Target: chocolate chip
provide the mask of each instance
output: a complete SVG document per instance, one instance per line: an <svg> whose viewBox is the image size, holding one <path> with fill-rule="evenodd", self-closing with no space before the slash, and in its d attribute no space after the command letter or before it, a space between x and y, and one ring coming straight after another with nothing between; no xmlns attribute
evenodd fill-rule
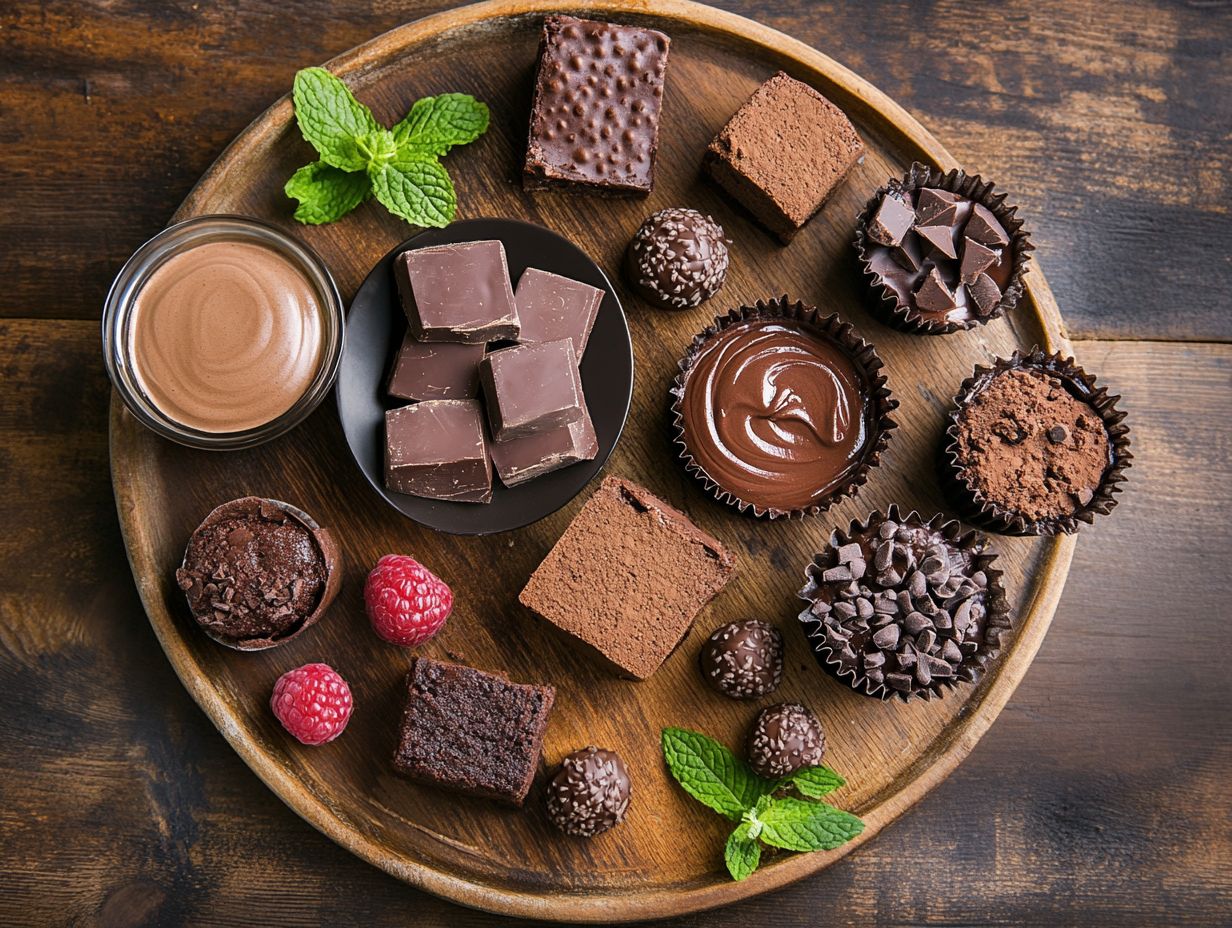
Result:
<svg viewBox="0 0 1232 928"><path fill-rule="evenodd" d="M923 250L918 236L913 232L907 232L900 244L891 250L891 258L903 269L912 274L920 270L923 265Z"/></svg>
<svg viewBox="0 0 1232 928"><path fill-rule="evenodd" d="M917 225L914 231L918 234L926 248L931 248L931 252L949 259L957 259L957 253L953 239L952 229L947 225L935 225L921 226Z"/></svg>
<svg viewBox="0 0 1232 928"><path fill-rule="evenodd" d="M933 267L914 293L915 302L918 309L925 312L946 312L956 307L954 295L942 279L936 267Z"/></svg>
<svg viewBox="0 0 1232 928"><path fill-rule="evenodd" d="M1002 297L1002 291L991 277L983 273L975 275L973 280L965 283L969 295L979 315L987 316L994 312Z"/></svg>
<svg viewBox="0 0 1232 928"><path fill-rule="evenodd" d="M840 601L833 604L834 613L841 620L847 620L855 617L857 613L854 606L848 602Z"/></svg>
<svg viewBox="0 0 1232 928"><path fill-rule="evenodd" d="M836 552L836 556L838 564L843 565L849 564L853 561L862 557L862 546L857 542L852 542L838 548Z"/></svg>
<svg viewBox="0 0 1232 928"><path fill-rule="evenodd" d="M895 690L902 692L906 692L911 689L912 681L910 675L895 673L887 673L885 676L885 683Z"/></svg>
<svg viewBox="0 0 1232 928"><path fill-rule="evenodd" d="M968 237L963 239L963 249L960 267L960 278L963 283L973 283L976 278L997 262L999 257L997 252Z"/></svg>
<svg viewBox="0 0 1232 928"><path fill-rule="evenodd" d="M863 656L863 661L865 669L870 669L884 665L886 657L883 651L867 652Z"/></svg>
<svg viewBox="0 0 1232 928"><path fill-rule="evenodd" d="M962 661L962 653L960 648L953 640L947 639L942 645L940 653L942 658L951 664L957 665Z"/></svg>
<svg viewBox="0 0 1232 928"><path fill-rule="evenodd" d="M917 222L922 225L950 224L954 221L956 214L956 204L962 199L957 195L946 190L937 188L922 188L917 192L916 203L916 210Z"/></svg>
<svg viewBox="0 0 1232 928"><path fill-rule="evenodd" d="M913 611L904 618L903 625L908 632L913 635L917 635L923 630L932 626L932 621L922 613L917 611Z"/></svg>
<svg viewBox="0 0 1232 928"><path fill-rule="evenodd" d="M874 567L879 572L883 571L892 564L894 552L894 545L892 541L886 541L877 548L874 558Z"/></svg>
<svg viewBox="0 0 1232 928"><path fill-rule="evenodd" d="M1086 506L1093 500L1094 492L1089 488L1084 487L1075 494L1075 497L1081 506Z"/></svg>
<svg viewBox="0 0 1232 928"><path fill-rule="evenodd" d="M928 590L927 581L923 573L917 570L907 578L908 590L913 597L922 597L926 595Z"/></svg>
<svg viewBox="0 0 1232 928"><path fill-rule="evenodd" d="M868 599L862 598L857 600L855 603L858 617L868 619L874 615L874 609L872 604Z"/></svg>
<svg viewBox="0 0 1232 928"><path fill-rule="evenodd" d="M880 525L878 532L879 537L883 539L888 539L894 537L899 527L897 523L887 520Z"/></svg>
<svg viewBox="0 0 1232 928"><path fill-rule="evenodd" d="M862 559L855 559L848 565L853 579L858 580L864 578L867 568L867 563Z"/></svg>
<svg viewBox="0 0 1232 928"><path fill-rule="evenodd" d="M1056 425L1047 430L1046 435L1049 441L1054 444L1058 444L1066 441L1069 436L1068 430L1062 425Z"/></svg>
<svg viewBox="0 0 1232 928"><path fill-rule="evenodd" d="M925 658L927 656L923 656L917 662L915 668L915 681L922 687L928 686L931 682L932 677L931 670Z"/></svg>
<svg viewBox="0 0 1232 928"><path fill-rule="evenodd" d="M882 200L877 211L868 226L868 235L873 241L886 246L897 246L916 220L916 214L914 210L897 197L887 194Z"/></svg>
<svg viewBox="0 0 1232 928"><path fill-rule="evenodd" d="M964 230L966 236L988 247L994 248L1003 247L1009 244L1009 238L1004 228L993 213L982 204L976 203L973 207L971 215Z"/></svg>
<svg viewBox="0 0 1232 928"><path fill-rule="evenodd" d="M850 569L845 565L840 565L828 569L823 572L822 577L823 582L829 583L844 580L852 580Z"/></svg>
<svg viewBox="0 0 1232 928"><path fill-rule="evenodd" d="M882 649L893 649L898 643L900 634L898 626L894 624L889 624L880 629L873 635L872 640L875 646Z"/></svg>
<svg viewBox="0 0 1232 928"><path fill-rule="evenodd" d="M931 652L934 648L936 644L937 638L936 632L931 629L925 629L919 633L916 640L916 644L918 649L923 652Z"/></svg>

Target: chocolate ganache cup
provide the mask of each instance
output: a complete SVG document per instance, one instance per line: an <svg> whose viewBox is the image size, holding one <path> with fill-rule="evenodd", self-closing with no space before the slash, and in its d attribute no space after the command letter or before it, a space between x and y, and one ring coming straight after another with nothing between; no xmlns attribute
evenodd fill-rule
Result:
<svg viewBox="0 0 1232 928"><path fill-rule="evenodd" d="M895 424L889 414L896 407L881 371L883 364L873 348L835 315L821 316L816 308L784 297L733 310L696 336L679 365L680 371L670 392L676 443L686 467L719 500L760 518L799 517L820 513L840 499L855 495L879 460Z"/></svg>

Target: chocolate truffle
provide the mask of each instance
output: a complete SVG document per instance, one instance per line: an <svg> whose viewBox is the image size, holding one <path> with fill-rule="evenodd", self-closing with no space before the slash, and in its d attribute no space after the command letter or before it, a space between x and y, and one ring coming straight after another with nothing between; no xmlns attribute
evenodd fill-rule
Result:
<svg viewBox="0 0 1232 928"><path fill-rule="evenodd" d="M396 771L409 779L469 795L493 798L521 807L540 761L542 743L556 692L552 686L512 683L506 676L451 663L416 657L406 678L406 703L393 764Z"/></svg>
<svg viewBox="0 0 1232 928"><path fill-rule="evenodd" d="M723 285L729 262L727 244L722 227L709 216L692 209L668 208L654 213L641 224L628 247L626 257L626 272L630 282L646 301L669 309L686 309L695 307L714 296Z"/></svg>
<svg viewBox="0 0 1232 928"><path fill-rule="evenodd" d="M1127 429L1123 423L1124 415L1115 410L1115 400L1070 360L1038 351L996 362L993 368L980 368L961 388L947 433L942 472L950 492L973 521L1011 534L1050 534L1075 531L1079 521L1092 521L1094 514L1110 511L1129 462Z"/></svg>
<svg viewBox="0 0 1232 928"><path fill-rule="evenodd" d="M702 167L720 186L786 244L821 207L864 155L864 146L846 114L811 87L779 71L759 88L709 144Z"/></svg>
<svg viewBox="0 0 1232 928"><path fill-rule="evenodd" d="M638 485L609 474L586 503L528 581L518 601L587 646L622 675L638 679L648 678L681 642L700 610L724 587L735 571L735 559L718 540L701 530L683 514Z"/></svg>
<svg viewBox="0 0 1232 928"><path fill-rule="evenodd" d="M557 188L615 196L646 195L652 188L670 38L659 31L551 14L545 19L541 36L523 181L525 189Z"/></svg>
<svg viewBox="0 0 1232 928"><path fill-rule="evenodd" d="M748 762L756 774L768 779L781 779L803 768L820 764L826 748L826 739L820 723L814 714L801 704L785 703L763 709L756 718L748 737L747 746Z"/></svg>
<svg viewBox="0 0 1232 928"><path fill-rule="evenodd" d="M854 493L878 458L894 425L887 415L897 404L890 398L876 353L835 315L820 317L815 309L783 299L731 312L697 336L680 365L681 371L671 392L681 454L687 468L722 500L760 517L798 516L823 510L840 497Z"/></svg>
<svg viewBox="0 0 1232 928"><path fill-rule="evenodd" d="M623 760L614 752L590 746L565 756L560 768L550 782L547 792L547 808L550 819L562 831L573 836L592 837L608 830L623 821L630 799L632 785Z"/></svg>
<svg viewBox="0 0 1232 928"><path fill-rule="evenodd" d="M806 571L807 583L798 595L810 605L798 615L821 667L862 694L883 698L937 697L957 682L975 682L999 650L1001 635L1011 627L998 571L991 569L995 559L983 536L973 532L963 535L959 524L938 515L926 523L915 511L904 517L892 506L886 516L874 512L866 524L853 523L849 532L836 531Z"/></svg>
<svg viewBox="0 0 1232 928"><path fill-rule="evenodd" d="M330 535L304 512L281 501L249 497L228 502L212 511L191 536L175 581L185 593L192 615L205 632L216 641L241 650L259 650L285 643L315 622L336 595L340 585L337 548Z"/></svg>
<svg viewBox="0 0 1232 928"><path fill-rule="evenodd" d="M712 634L701 650L700 663L704 679L718 692L733 699L748 699L767 695L777 688L782 679L784 643L781 633L774 626L755 620L727 623Z"/></svg>

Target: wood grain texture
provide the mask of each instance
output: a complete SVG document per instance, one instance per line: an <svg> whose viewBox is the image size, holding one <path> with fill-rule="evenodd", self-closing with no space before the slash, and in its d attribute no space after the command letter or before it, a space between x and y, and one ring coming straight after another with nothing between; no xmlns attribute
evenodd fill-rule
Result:
<svg viewBox="0 0 1232 928"><path fill-rule="evenodd" d="M1232 233L1232 142L1232 3L1170 0L1084 4L1069 0L1003 3L992 0L865 0L716 0L715 5L742 13L799 38L861 74L916 114L964 163L998 180L1020 200L1073 337L1232 339L1232 268L1223 245ZM405 21L451 6L439 0L301 0L247 0L222 4L184 0L8 0L0 9L0 159L6 179L6 208L0 211L0 240L27 245L8 255L0 315L95 318L114 271L140 242L160 229L201 173L236 134L287 88L297 67L316 64ZM74 287L62 287L65 257L72 255Z"/></svg>
<svg viewBox="0 0 1232 928"><path fill-rule="evenodd" d="M1223 563L1232 551L1228 491L1232 475L1228 413L1232 347L1096 341L1078 345L1079 357L1122 390L1136 432L1134 485L1115 515L1081 537L1064 599L1037 659L999 721L955 774L879 838L817 876L764 898L666 924L676 926L831 925L1223 925L1232 900L1231 800L1223 779L1232 759L1232 717L1224 675L1208 671L1207 654L1232 645L1226 602L1232 590ZM105 374L97 363L97 330L91 322L0 322L0 376L21 388L0 394L0 594L0 743L21 748L0 753L0 923L30 925L340 925L491 926L528 924L461 909L405 886L331 843L275 800L238 758L177 682L146 620L130 579L108 489ZM1158 576L1167 563L1166 613L1140 580ZM53 484L46 475L66 462L70 483ZM1167 628L1168 658L1159 659L1161 628Z"/></svg>
<svg viewBox="0 0 1232 928"><path fill-rule="evenodd" d="M269 796L180 687L142 614L122 551L107 475L106 381L98 357L97 312L110 277L132 248L164 223L200 173L267 102L285 91L295 70L447 3L377 0L200 2L11 0L0 6L0 170L7 182L0 220L6 282L0 300L0 466L0 772L0 923L30 925L521 924L461 909L410 889L334 845ZM1232 760L1232 711L1224 672L1209 663L1229 642L1229 394L1232 354L1225 345L1080 342L1079 359L1125 393L1137 440L1130 492L1112 518L1083 533L1064 600L1038 658L996 726L952 778L876 840L821 875L760 899L671 925L1126 925L1225 925L1232 903L1229 796L1223 774ZM803 39L864 74L909 107L966 163L1013 183L1021 196L1073 334L1227 339L1229 4L1217 2L951 2L715 0ZM933 15L990 24L988 29L929 29Z"/></svg>
<svg viewBox="0 0 1232 928"><path fill-rule="evenodd" d="M258 775L303 817L368 860L421 887L477 907L521 915L606 922L694 911L776 888L826 865L873 836L953 769L990 725L1030 662L1052 616L1073 548L1073 538L998 540L997 548L1018 627L1013 645L982 685L928 706L901 707L859 697L813 670L794 617L800 578L827 527L896 502L931 514L943 507L933 474L941 417L955 388L977 362L1039 343L1063 348L1055 306L1039 273L1027 275L1027 296L1011 319L946 339L925 339L888 330L864 316L847 221L883 181L920 157L949 168L953 158L885 95L815 51L752 22L692 4L660 2L649 16L621 2L589 3L593 16L623 15L674 35L655 190L648 199L619 201L522 191L516 179L525 139L526 93L544 12L560 4L521 0L463 9L396 30L330 62L384 123L396 121L417 94L463 88L491 104L493 126L482 140L450 157L462 204L459 217L505 214L554 227L612 269L641 217L662 206L686 202L715 215L733 241L736 259L720 299L694 313L662 313L638 303L618 279L612 281L627 305L638 369L629 421L607 471L645 483L734 548L742 565L737 579L699 619L697 638L648 682L615 680L550 627L516 606L517 593L582 501L524 530L492 538L458 539L412 526L358 489L332 411L322 410L289 438L243 454L210 454L167 446L112 403L112 463L117 503L141 597L164 647L186 686ZM685 345L716 311L783 291L841 314L876 344L901 403L893 444L857 501L841 504L822 520L762 523L717 506L677 464L665 434L666 388ZM397 779L380 759L390 750L399 710L396 694L406 657L364 633L358 591L365 568L398 545L441 571L457 594L456 618L422 652L438 657L461 653L472 665L559 687L545 746L547 765L588 742L617 749L633 771L642 812L600 842L561 839L544 821L536 795L523 814L418 788ZM838 799L866 820L864 835L836 853L778 857L741 884L729 880L718 852L729 828L685 799L664 771L656 732L666 725L699 725L732 745L741 740L751 720L750 707L715 698L697 679L695 650L702 633L749 614L777 621L804 659L771 701L796 700L815 708L832 737L831 763L860 771ZM311 511L342 543L351 589L304 641L238 662L187 625L182 596L171 579L188 533L218 501L249 494L280 496ZM866 144L866 156L792 248L781 248L697 175L699 152L757 85L781 67L814 84L850 115ZM240 212L286 226L281 185L306 152L284 98L247 129L206 173L176 215ZM291 749L264 707L271 680L294 664L323 657L340 670L371 709L358 713L345 738L324 750ZM347 300L371 265L406 233L402 225L371 203L334 226L292 230L321 254Z"/></svg>

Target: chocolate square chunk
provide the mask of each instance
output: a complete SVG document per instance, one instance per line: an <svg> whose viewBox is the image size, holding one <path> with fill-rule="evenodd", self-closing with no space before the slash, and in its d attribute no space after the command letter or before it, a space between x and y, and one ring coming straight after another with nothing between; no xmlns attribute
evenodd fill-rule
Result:
<svg viewBox="0 0 1232 928"><path fill-rule="evenodd" d="M506 441L494 441L490 446L493 464L502 482L509 487L514 487L543 475L581 461L594 459L598 452L597 436L587 409L583 401L581 417L568 424Z"/></svg>
<svg viewBox="0 0 1232 928"><path fill-rule="evenodd" d="M550 342L514 346L490 353L481 361L480 372L493 438L497 441L506 441L567 424L581 418L584 400L576 356L571 340L566 338Z"/></svg>
<svg viewBox="0 0 1232 928"><path fill-rule="evenodd" d="M670 39L662 32L553 14L545 19L541 40L524 173L525 189L557 187L610 195L645 195L651 190Z"/></svg>
<svg viewBox="0 0 1232 928"><path fill-rule="evenodd" d="M534 268L527 268L518 281L515 297L521 326L519 340L523 343L545 342L568 338L572 340L576 356L580 360L597 317L605 292L587 284Z"/></svg>
<svg viewBox="0 0 1232 928"><path fill-rule="evenodd" d="M430 498L462 502L488 503L492 495L492 466L484 433L482 408L477 400L434 400L386 411L385 484L392 491Z"/></svg>
<svg viewBox="0 0 1232 928"><path fill-rule="evenodd" d="M476 344L496 340L517 338L520 328L503 245L500 241L478 241L429 247L407 251L396 257L394 264L396 281L411 331L417 340L427 342L460 342Z"/></svg>
<svg viewBox="0 0 1232 928"><path fill-rule="evenodd" d="M485 345L450 342L419 342L408 332L395 359L386 391L393 397L409 400L465 399L475 397L478 392L478 365L485 352Z"/></svg>
<svg viewBox="0 0 1232 928"><path fill-rule="evenodd" d="M496 799L521 807L532 783L541 756L542 744L555 694L552 686L513 683L502 674L489 673L459 665L421 657L413 659L406 680L407 700L402 719L400 736L393 762L396 771L409 779L465 794Z"/></svg>
<svg viewBox="0 0 1232 928"><path fill-rule="evenodd" d="M719 541L698 528L683 514L634 483L608 475L528 581L519 598L521 603L590 647L620 673L640 680L649 677L681 642L701 608L719 592L735 572L735 560Z"/></svg>
<svg viewBox="0 0 1232 928"><path fill-rule="evenodd" d="M780 72L763 84L732 118L709 145L702 166L723 189L785 243L816 213L864 154L863 144L844 112L812 88Z"/></svg>

